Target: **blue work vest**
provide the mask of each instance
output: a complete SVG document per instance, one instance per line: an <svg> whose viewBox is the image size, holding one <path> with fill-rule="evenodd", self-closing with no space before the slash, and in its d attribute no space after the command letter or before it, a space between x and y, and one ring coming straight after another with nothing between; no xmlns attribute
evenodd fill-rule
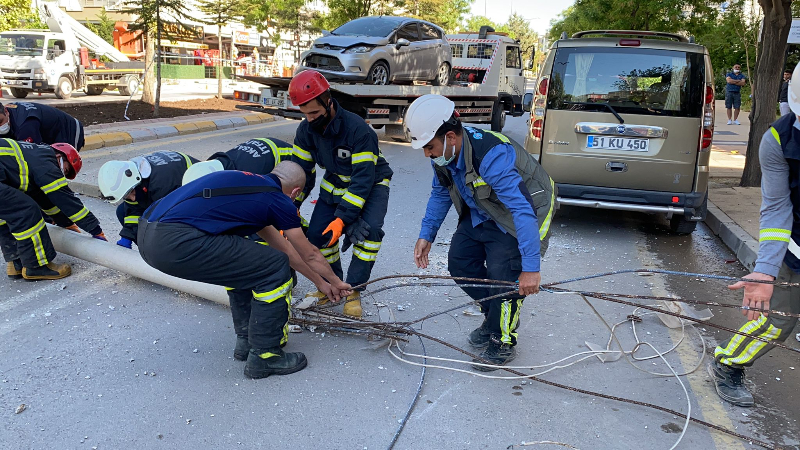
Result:
<svg viewBox="0 0 800 450"><path fill-rule="evenodd" d="M800 131L793 125L797 119L795 114L787 114L772 124L773 135L777 132L776 138L781 146L784 156L789 166L790 199L792 204L792 213L793 217L791 235L792 242L800 247ZM795 249L791 242L783 261L796 273L800 273L800 249Z"/></svg>

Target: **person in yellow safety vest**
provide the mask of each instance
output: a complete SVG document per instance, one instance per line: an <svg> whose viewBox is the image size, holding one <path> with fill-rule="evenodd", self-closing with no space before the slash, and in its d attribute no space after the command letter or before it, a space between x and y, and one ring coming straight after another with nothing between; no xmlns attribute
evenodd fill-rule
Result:
<svg viewBox="0 0 800 450"><path fill-rule="evenodd" d="M77 151L69 144L57 143L52 146L15 141L10 139L0 139L0 246L7 265L7 275L12 278L23 278L27 280L50 280L64 278L71 274L70 265L53 263L56 253L48 234L40 204L34 199L45 199L53 205L52 209L62 213L71 221L97 239L107 240L97 219L70 190L67 179L73 179L80 170L82 163Z"/></svg>

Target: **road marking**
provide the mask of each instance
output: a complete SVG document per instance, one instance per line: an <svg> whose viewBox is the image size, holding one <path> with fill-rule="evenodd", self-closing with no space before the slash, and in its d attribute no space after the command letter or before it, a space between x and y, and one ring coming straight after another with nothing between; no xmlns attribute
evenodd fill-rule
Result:
<svg viewBox="0 0 800 450"><path fill-rule="evenodd" d="M114 154L130 152L133 148L138 149L145 149L163 146L173 143L183 143L208 138L205 134L214 133L214 137L221 137L242 132L243 131L258 130L277 127L292 124L298 124L299 122L292 120L282 120L259 125L245 127L235 128L228 131L213 131L182 136L178 136L139 143L135 143L114 147L107 147L114 150L106 150L106 148L85 152L80 155L83 160L95 158L102 158Z"/></svg>
<svg viewBox="0 0 800 450"><path fill-rule="evenodd" d="M736 430L734 423L712 385L706 382L707 373L705 366L708 362L704 360L700 367L693 373L685 377L690 387L690 392L693 393L702 418L706 421L730 430ZM732 450L745 450L743 443L738 438L713 430L707 429L717 449ZM683 369L687 370L695 365L700 356L699 352L692 348L684 342L677 347L675 351L679 358ZM661 263L641 244L637 245L638 258L644 268L648 264L654 267L662 267ZM652 296L671 296L661 275L650 277L649 282L653 283ZM674 346L681 338L681 329L667 329ZM690 424L690 426L701 426L696 424Z"/></svg>
<svg viewBox="0 0 800 450"><path fill-rule="evenodd" d="M93 270L82 271L78 274L74 274L64 279L49 281L40 281L37 283L45 285L23 294L17 295L8 300L0 302L0 313L3 313L23 304L38 297L56 293L56 291L61 292L60 296L64 296L64 291L60 291L60 286L69 283L79 283L90 276L95 276L98 269L91 269Z"/></svg>

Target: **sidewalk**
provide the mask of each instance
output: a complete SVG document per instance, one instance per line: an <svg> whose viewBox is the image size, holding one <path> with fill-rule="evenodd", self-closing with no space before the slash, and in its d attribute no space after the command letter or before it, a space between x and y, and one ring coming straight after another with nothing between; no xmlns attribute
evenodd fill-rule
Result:
<svg viewBox="0 0 800 450"><path fill-rule="evenodd" d="M716 106L714 139L711 152L708 215L705 221L709 228L723 240L736 254L740 262L749 270L753 270L758 252L759 216L761 201L761 192L759 187L743 188L738 186L744 166L750 125L747 112L742 112L739 118L741 125L727 125L726 111L724 107L724 101L718 100Z"/></svg>

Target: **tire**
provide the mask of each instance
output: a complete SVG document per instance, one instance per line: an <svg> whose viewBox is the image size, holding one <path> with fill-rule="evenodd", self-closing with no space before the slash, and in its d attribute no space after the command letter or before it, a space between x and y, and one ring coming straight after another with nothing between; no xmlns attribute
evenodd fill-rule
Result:
<svg viewBox="0 0 800 450"><path fill-rule="evenodd" d="M63 76L59 78L55 91L56 98L63 99L69 99L73 92L74 86L70 78Z"/></svg>
<svg viewBox="0 0 800 450"><path fill-rule="evenodd" d="M411 138L405 129L404 125L385 125L385 136L392 139L397 142L411 142Z"/></svg>
<svg viewBox="0 0 800 450"><path fill-rule="evenodd" d="M377 61L370 69L366 81L367 84L376 85L386 85L390 84L389 72L389 68L387 64L382 61Z"/></svg>
<svg viewBox="0 0 800 450"><path fill-rule="evenodd" d="M432 81L432 85L437 86L445 86L449 85L451 77L451 70L450 65L446 62L442 62L439 67L437 71L436 76Z"/></svg>
<svg viewBox="0 0 800 450"><path fill-rule="evenodd" d="M670 221L670 230L674 233L680 235L684 235L691 234L696 228L698 222L686 220L685 215L673 215Z"/></svg>
<svg viewBox="0 0 800 450"><path fill-rule="evenodd" d="M372 128L378 130L383 128L384 126L384 124L371 124Z"/></svg>
<svg viewBox="0 0 800 450"><path fill-rule="evenodd" d="M28 97L29 91L17 88L10 88L10 91L13 97L21 99Z"/></svg>
<svg viewBox="0 0 800 450"><path fill-rule="evenodd" d="M501 132L505 125L506 112L501 102L497 101L494 106L492 111L491 126L491 130L495 132Z"/></svg>
<svg viewBox="0 0 800 450"><path fill-rule="evenodd" d="M106 87L103 85L87 85L85 89L85 93L90 96L101 95Z"/></svg>
<svg viewBox="0 0 800 450"><path fill-rule="evenodd" d="M126 85L117 87L120 95L125 96L129 96L137 91L139 86L139 79L133 76L129 76L126 81Z"/></svg>

